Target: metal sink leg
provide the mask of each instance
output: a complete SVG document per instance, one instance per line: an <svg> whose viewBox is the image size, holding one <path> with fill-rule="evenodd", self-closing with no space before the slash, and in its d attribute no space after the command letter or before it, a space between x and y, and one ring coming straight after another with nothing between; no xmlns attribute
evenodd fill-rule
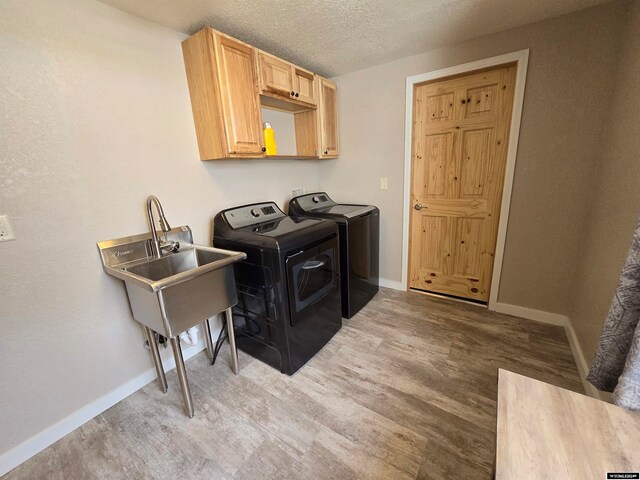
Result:
<svg viewBox="0 0 640 480"><path fill-rule="evenodd" d="M214 354L214 348L212 339L211 334L211 330L210 326L209 319L207 319L202 323L203 329L203 336L205 337L207 354L210 362L214 361L213 360Z"/></svg>
<svg viewBox="0 0 640 480"><path fill-rule="evenodd" d="M155 369L157 375L158 383L163 393L167 393L168 387L166 378L157 344L155 340L155 333L151 329L146 326L143 326L145 335L147 339Z"/></svg>
<svg viewBox="0 0 640 480"><path fill-rule="evenodd" d="M234 325L233 321L232 308L227 308L225 314L227 325L227 331L230 348L230 352L232 369L233 373L237 375L239 370L238 363L238 356L235 338Z"/></svg>
<svg viewBox="0 0 640 480"><path fill-rule="evenodd" d="M191 393L188 381L179 337L172 337L170 340L174 354L176 369L182 393L185 413L191 419L194 415L194 411Z"/></svg>

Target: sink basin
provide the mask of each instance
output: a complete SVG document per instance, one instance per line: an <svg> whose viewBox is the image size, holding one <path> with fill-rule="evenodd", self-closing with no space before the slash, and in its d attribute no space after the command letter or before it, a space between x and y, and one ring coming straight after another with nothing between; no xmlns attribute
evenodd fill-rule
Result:
<svg viewBox="0 0 640 480"><path fill-rule="evenodd" d="M237 252L190 244L181 248L179 252L167 254L160 258L148 257L142 260L121 266L118 272L107 272L127 282L131 282L141 287L155 292L169 286L184 282L213 270L219 269L246 258L246 254Z"/></svg>
<svg viewBox="0 0 640 480"><path fill-rule="evenodd" d="M227 259L233 258L233 256L219 251L213 251L200 247L192 246L194 247L168 255L161 258L144 261L143 263L126 268L124 270L136 275L140 276L152 282L157 282L182 273L188 272L197 268L208 265L221 262ZM155 289L153 283L148 284Z"/></svg>
<svg viewBox="0 0 640 480"><path fill-rule="evenodd" d="M231 251L198 245L191 243L191 231L186 227L180 227L169 232L168 238L180 242L180 250L157 258L150 255L150 235L141 235L99 243L105 272L125 282L134 318L154 331L171 338L238 303L232 264L247 258L245 253Z"/></svg>

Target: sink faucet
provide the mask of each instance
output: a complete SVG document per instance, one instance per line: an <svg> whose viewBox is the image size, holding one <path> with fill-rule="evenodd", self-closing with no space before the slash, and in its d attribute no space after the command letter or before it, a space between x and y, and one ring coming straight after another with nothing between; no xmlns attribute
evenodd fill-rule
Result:
<svg viewBox="0 0 640 480"><path fill-rule="evenodd" d="M146 203L147 215L152 237L152 251L153 255L159 258L162 254L162 250L166 249L172 252L177 251L180 246L178 241L166 242L167 238L166 234L172 229L166 219L161 203L155 195L148 195ZM165 242L161 243L158 238L155 225L152 209L152 204L155 204L159 219L159 223L162 230L165 234Z"/></svg>

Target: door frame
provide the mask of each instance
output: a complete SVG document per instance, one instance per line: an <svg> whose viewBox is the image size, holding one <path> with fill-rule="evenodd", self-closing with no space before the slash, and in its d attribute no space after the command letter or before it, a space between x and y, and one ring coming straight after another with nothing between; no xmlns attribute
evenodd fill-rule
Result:
<svg viewBox="0 0 640 480"><path fill-rule="evenodd" d="M516 64L516 80L508 146L504 181L493 268L488 306L489 310L494 310L497 303L511 199L524 97L529 54L529 48L514 52L408 77L406 81L405 136L403 228L402 275L402 289L406 291L409 283L408 279L410 207L413 107L413 91L415 85L429 81L507 64Z"/></svg>

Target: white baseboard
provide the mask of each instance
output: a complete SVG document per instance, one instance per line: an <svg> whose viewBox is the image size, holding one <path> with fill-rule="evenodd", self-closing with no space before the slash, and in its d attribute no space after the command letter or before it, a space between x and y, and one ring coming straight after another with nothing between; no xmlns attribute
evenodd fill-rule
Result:
<svg viewBox="0 0 640 480"><path fill-rule="evenodd" d="M565 330L574 358L583 384L585 391L591 398L602 399L599 390L586 380L589 371L589 367L579 343L571 322L568 317L565 326Z"/></svg>
<svg viewBox="0 0 640 480"><path fill-rule="evenodd" d="M435 299L442 300L450 302L460 303L484 309L488 308L487 305L467 300L461 298L434 293L417 289L410 289L409 291L413 292L420 295L431 297Z"/></svg>
<svg viewBox="0 0 640 480"><path fill-rule="evenodd" d="M568 320L568 317L564 315L513 305L502 303L496 303L495 306L494 311L519 317L544 323L560 326L564 326Z"/></svg>
<svg viewBox="0 0 640 480"><path fill-rule="evenodd" d="M156 379L155 369L151 368L147 371L76 411L0 456L0 477L57 441L85 423ZM183 350L183 356L186 361L204 349L206 345L202 336L199 343ZM175 360L172 356L162 361L166 372L175 368Z"/></svg>
<svg viewBox="0 0 640 480"><path fill-rule="evenodd" d="M403 286L402 282L380 278L379 283L381 287L388 288L396 290L404 291L405 289Z"/></svg>
<svg viewBox="0 0 640 480"><path fill-rule="evenodd" d="M563 326L584 388L587 395L593 398L601 399L600 392L592 385L586 379L589 370L588 366L569 317L565 315L552 313L503 303L496 303L495 308L496 312L507 314L531 320L554 325Z"/></svg>

